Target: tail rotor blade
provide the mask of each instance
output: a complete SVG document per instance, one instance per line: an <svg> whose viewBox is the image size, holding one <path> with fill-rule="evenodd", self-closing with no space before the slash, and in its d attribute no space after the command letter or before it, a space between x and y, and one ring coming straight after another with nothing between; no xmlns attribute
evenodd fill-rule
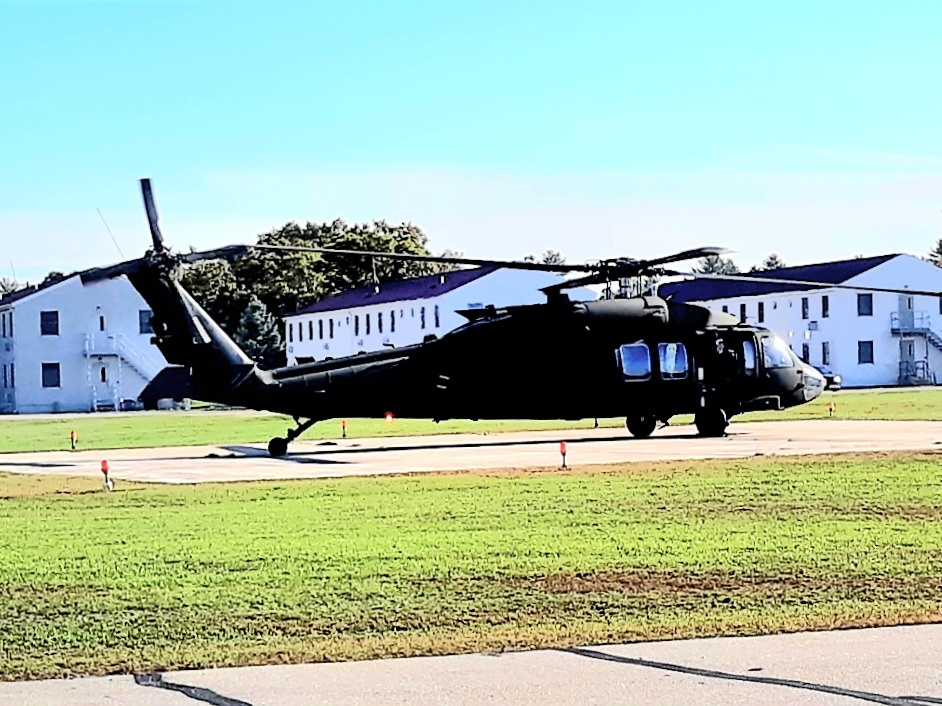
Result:
<svg viewBox="0 0 942 706"><path fill-rule="evenodd" d="M158 215L153 195L150 179L144 178L140 180L141 188L144 204L148 219L155 252L161 252L166 249L162 235L159 228Z"/></svg>

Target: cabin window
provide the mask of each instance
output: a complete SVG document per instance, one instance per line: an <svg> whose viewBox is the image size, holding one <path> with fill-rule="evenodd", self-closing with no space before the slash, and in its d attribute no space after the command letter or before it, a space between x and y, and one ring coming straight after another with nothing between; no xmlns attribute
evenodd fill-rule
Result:
<svg viewBox="0 0 942 706"><path fill-rule="evenodd" d="M149 309L142 310L139 310L139 334L153 334L154 332L152 320L153 312Z"/></svg>
<svg viewBox="0 0 942 706"><path fill-rule="evenodd" d="M754 340L748 339L743 342L744 366L745 374L748 376L754 376L756 373L756 364L757 360Z"/></svg>
<svg viewBox="0 0 942 706"><path fill-rule="evenodd" d="M60 363L41 363L41 379L43 388L60 388Z"/></svg>
<svg viewBox="0 0 942 706"><path fill-rule="evenodd" d="M638 343L622 345L616 350L616 357L622 371L623 379L628 380L646 380L651 378L651 367L650 352L647 344L638 341Z"/></svg>
<svg viewBox="0 0 942 706"><path fill-rule="evenodd" d="M822 295L821 304L821 318L829 318L829 295Z"/></svg>
<svg viewBox="0 0 942 706"><path fill-rule="evenodd" d="M59 311L40 311L40 321L41 335L59 335Z"/></svg>
<svg viewBox="0 0 942 706"><path fill-rule="evenodd" d="M758 323L764 323L765 313L764 302L758 302L757 307L757 319Z"/></svg>
<svg viewBox="0 0 942 706"><path fill-rule="evenodd" d="M685 347L683 343L658 343L658 349L660 370L662 379L682 379L687 377L688 369L688 361Z"/></svg>
<svg viewBox="0 0 942 706"><path fill-rule="evenodd" d="M801 297L801 317L804 321L809 318L809 297Z"/></svg>
<svg viewBox="0 0 942 706"><path fill-rule="evenodd" d="M858 316L873 316L873 310L872 293L857 293L857 308Z"/></svg>
<svg viewBox="0 0 942 706"><path fill-rule="evenodd" d="M777 336L762 339L762 347L764 364L767 369L782 368L792 367L794 364L789 347L781 338Z"/></svg>
<svg viewBox="0 0 942 706"><path fill-rule="evenodd" d="M858 341L858 364L870 364L874 363L874 356L873 341Z"/></svg>

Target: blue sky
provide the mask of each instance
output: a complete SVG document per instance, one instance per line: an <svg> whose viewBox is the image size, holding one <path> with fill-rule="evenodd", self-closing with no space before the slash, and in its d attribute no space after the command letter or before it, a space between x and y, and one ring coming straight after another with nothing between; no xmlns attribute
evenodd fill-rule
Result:
<svg viewBox="0 0 942 706"><path fill-rule="evenodd" d="M456 249L471 255L515 258L554 247L574 261L621 255L645 257L703 244L728 245L745 268L774 250L791 264L898 251L924 254L942 233L942 4L932 0L889 3L621 2L599 3L477 2L21 2L0 1L0 275L9 276L11 259L21 281L120 259L96 210L100 208L126 256L138 255L148 243L136 179L152 176L165 236L179 248L254 241L256 234L292 220L411 220L428 232L433 250Z"/></svg>

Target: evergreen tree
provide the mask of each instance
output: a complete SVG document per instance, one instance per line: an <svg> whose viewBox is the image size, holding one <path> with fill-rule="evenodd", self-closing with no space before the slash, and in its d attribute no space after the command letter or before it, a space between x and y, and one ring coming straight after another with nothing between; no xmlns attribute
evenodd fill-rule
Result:
<svg viewBox="0 0 942 706"><path fill-rule="evenodd" d="M928 254L927 259L935 265L942 268L942 236L936 242L932 250Z"/></svg>
<svg viewBox="0 0 942 706"><path fill-rule="evenodd" d="M753 267L751 271L767 271L786 267L786 263L776 253L772 253L765 258L758 266Z"/></svg>
<svg viewBox="0 0 942 706"><path fill-rule="evenodd" d="M710 255L699 260L697 265L692 268L692 272L698 274L736 274L741 273L739 269L731 259L722 257L718 255Z"/></svg>
<svg viewBox="0 0 942 706"><path fill-rule="evenodd" d="M261 367L266 368L274 367L282 363L282 340L275 317L271 314L266 306L256 295L252 294L242 315L237 329L234 338L247 355L257 361Z"/></svg>

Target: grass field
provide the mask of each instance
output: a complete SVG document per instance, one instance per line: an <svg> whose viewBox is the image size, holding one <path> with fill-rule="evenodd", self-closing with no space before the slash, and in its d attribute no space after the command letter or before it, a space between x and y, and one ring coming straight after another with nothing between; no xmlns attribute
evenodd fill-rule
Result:
<svg viewBox="0 0 942 706"><path fill-rule="evenodd" d="M548 472L502 472L180 487L122 485L115 493L103 493L95 480L0 475L0 678L9 679L221 665L345 659L566 645L699 635L744 634L942 619L942 466L934 453L662 463Z"/></svg>
<svg viewBox="0 0 942 706"><path fill-rule="evenodd" d="M283 436L287 428L294 426L290 419L276 415L244 411L224 411L201 410L188 412L134 413L115 415L81 415L30 417L0 417L0 452L60 450L69 448L69 432L74 429L79 434L79 448L89 449L148 447L178 445L220 445L269 441L274 436ZM837 405L837 419L913 419L942 420L942 390L923 389L899 391L829 393L811 403L781 412L752 413L737 417L733 421L804 419L828 418L827 404L833 400ZM428 420L397 420L391 424L375 419L351 419L348 432L353 437L362 437L470 433L592 427L593 419L576 422L502 421L449 421L438 424ZM327 420L316 425L301 438L315 440L340 438L341 433L340 420ZM602 419L600 425L623 428L623 419ZM671 423L689 423L691 418L679 417Z"/></svg>

